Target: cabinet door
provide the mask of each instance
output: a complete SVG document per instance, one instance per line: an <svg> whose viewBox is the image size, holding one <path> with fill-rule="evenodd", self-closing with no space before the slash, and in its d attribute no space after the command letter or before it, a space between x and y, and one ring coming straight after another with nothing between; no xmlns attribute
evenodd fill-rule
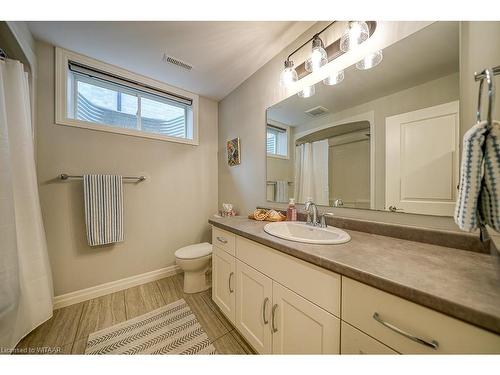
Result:
<svg viewBox="0 0 500 375"><path fill-rule="evenodd" d="M273 282L273 304L271 320L271 326L273 333L273 354L339 354L340 338L340 320L333 315L276 282Z"/></svg>
<svg viewBox="0 0 500 375"><path fill-rule="evenodd" d="M399 354L371 337L348 324L344 322L341 323L342 328L341 333L341 354Z"/></svg>
<svg viewBox="0 0 500 375"><path fill-rule="evenodd" d="M254 348L258 353L265 354L270 354L272 349L272 338L270 326L270 322L272 302L272 280L268 277L242 262L238 260L236 262L236 278L237 282L236 303L236 326L238 330Z"/></svg>
<svg viewBox="0 0 500 375"><path fill-rule="evenodd" d="M235 258L224 251L214 246L213 248L212 265L212 299L231 322L234 324L235 320L235 290L236 286L235 267Z"/></svg>

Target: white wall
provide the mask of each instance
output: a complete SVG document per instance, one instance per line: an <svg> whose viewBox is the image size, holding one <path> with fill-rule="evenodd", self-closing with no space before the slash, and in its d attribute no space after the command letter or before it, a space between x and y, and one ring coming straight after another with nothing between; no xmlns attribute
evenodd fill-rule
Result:
<svg viewBox="0 0 500 375"><path fill-rule="evenodd" d="M197 242L210 240L210 231L206 219L217 210L217 129L218 107L215 101L200 97L199 115L200 146L195 146L57 125L54 122L54 46L37 42L38 74L37 169L42 209L54 282L55 296L169 266L175 263L174 251L180 247ZM146 175L148 180L139 184L124 183L124 242L103 247L89 247L86 242L82 188L82 181L60 181L57 177L60 173L81 174L87 172L131 175Z"/></svg>
<svg viewBox="0 0 500 375"><path fill-rule="evenodd" d="M318 23L302 35L287 48L266 64L219 103L219 203L230 201L241 214L246 214L258 206L266 205L265 181L266 176L265 129L265 113L266 109L298 91L300 87L317 81L328 73L312 74L300 81L297 87L287 91L279 86L279 75L282 69L283 62L289 53L319 30L324 24ZM332 209L328 210L342 216L438 228L458 230L451 218L348 209ZM430 23L412 22L380 22L373 39L362 52L386 47L428 25ZM228 167L224 147L226 140L240 136L242 150L240 166ZM359 56L346 54L328 64L326 71L344 68L359 60ZM275 207L286 207L275 203Z"/></svg>

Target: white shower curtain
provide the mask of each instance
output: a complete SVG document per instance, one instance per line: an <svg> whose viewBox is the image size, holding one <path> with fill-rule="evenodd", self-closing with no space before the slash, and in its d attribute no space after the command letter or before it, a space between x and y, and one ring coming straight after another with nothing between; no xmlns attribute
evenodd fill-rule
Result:
<svg viewBox="0 0 500 375"><path fill-rule="evenodd" d="M52 316L52 305L53 289L39 199L35 167L30 110L28 79L21 63L13 60L0 61L0 353L10 352L25 335Z"/></svg>
<svg viewBox="0 0 500 375"><path fill-rule="evenodd" d="M315 204L322 205L329 205L328 168L328 139L310 143L306 143L296 146L295 155L295 195L299 203L303 203L310 197Z"/></svg>

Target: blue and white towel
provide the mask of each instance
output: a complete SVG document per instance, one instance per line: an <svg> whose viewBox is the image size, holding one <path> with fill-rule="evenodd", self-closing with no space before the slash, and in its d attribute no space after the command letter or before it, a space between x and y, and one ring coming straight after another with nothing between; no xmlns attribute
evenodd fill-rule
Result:
<svg viewBox="0 0 500 375"><path fill-rule="evenodd" d="M498 190L500 183L500 123L494 121L491 127L484 121L475 125L464 134L461 173L458 197L454 217L457 224L463 231L474 231L481 225L488 225L500 232L500 190Z"/></svg>
<svg viewBox="0 0 500 375"><path fill-rule="evenodd" d="M123 241L123 205L122 176L110 175L83 175L84 192L85 218L87 233L88 245L94 246Z"/></svg>

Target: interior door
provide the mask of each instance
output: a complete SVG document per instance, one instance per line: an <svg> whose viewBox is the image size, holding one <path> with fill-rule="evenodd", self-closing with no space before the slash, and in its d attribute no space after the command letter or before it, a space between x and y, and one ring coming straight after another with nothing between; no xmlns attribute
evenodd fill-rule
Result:
<svg viewBox="0 0 500 375"><path fill-rule="evenodd" d="M236 286L235 269L235 258L226 252L215 246L214 245L213 250L212 265L213 263L212 282L212 299L231 322L234 324L235 320L235 290Z"/></svg>
<svg viewBox="0 0 500 375"><path fill-rule="evenodd" d="M273 354L339 354L340 348L340 320L333 315L276 282L273 282L273 303L271 321L271 326L273 333Z"/></svg>
<svg viewBox="0 0 500 375"><path fill-rule="evenodd" d="M445 216L452 216L454 211L459 177L459 106L458 101L452 102L386 118L386 195L385 210Z"/></svg>
<svg viewBox="0 0 500 375"><path fill-rule="evenodd" d="M270 354L272 349L272 341L270 325L270 320L272 304L272 280L268 277L242 262L237 259L236 268L236 274L238 289L236 295L236 326L240 332L254 348L258 353L265 354Z"/></svg>

